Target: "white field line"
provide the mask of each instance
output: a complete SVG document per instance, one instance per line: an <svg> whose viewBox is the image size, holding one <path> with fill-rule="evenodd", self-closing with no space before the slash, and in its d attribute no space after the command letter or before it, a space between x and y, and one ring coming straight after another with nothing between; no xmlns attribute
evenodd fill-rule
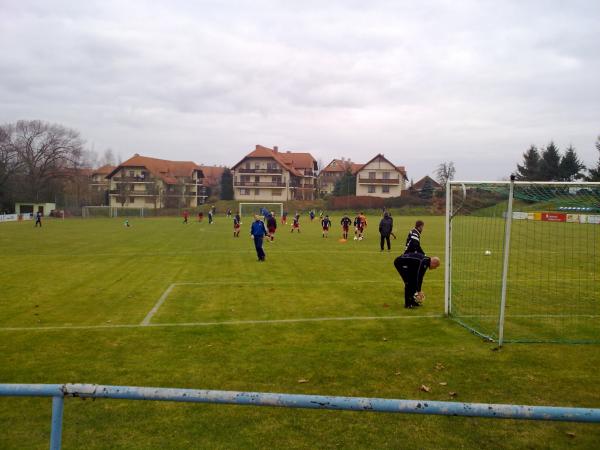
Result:
<svg viewBox="0 0 600 450"><path fill-rule="evenodd" d="M512 314L514 315L508 314L504 316L507 318L600 318L600 315L592 314ZM458 318L488 318L497 319L499 315L458 315L452 316Z"/></svg>
<svg viewBox="0 0 600 450"><path fill-rule="evenodd" d="M157 312L160 307L166 300L170 293L177 284L173 283L173 284L169 285L167 289L163 293L156 303L143 320L140 325L147 326L150 322L155 313Z"/></svg>
<svg viewBox="0 0 600 450"><path fill-rule="evenodd" d="M290 323L322 322L333 321L364 321L387 320L420 319L440 319L445 317L439 314L427 314L425 315L393 316L366 316L344 317L328 317L285 319L261 320L227 321L219 322L199 322L177 323L159 323L143 325L141 324L121 324L99 325L63 326L16 327L0 327L0 331L36 331L59 330L85 330L106 329L127 328L132 329L154 327L152 328L171 327L199 327L229 325L279 324Z"/></svg>

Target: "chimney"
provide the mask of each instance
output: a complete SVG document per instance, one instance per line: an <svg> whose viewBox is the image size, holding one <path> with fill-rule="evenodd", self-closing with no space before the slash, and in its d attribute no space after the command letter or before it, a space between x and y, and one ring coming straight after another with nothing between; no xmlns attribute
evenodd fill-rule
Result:
<svg viewBox="0 0 600 450"><path fill-rule="evenodd" d="M278 146L273 146L273 151L276 153L278 153Z"/></svg>
<svg viewBox="0 0 600 450"><path fill-rule="evenodd" d="M258 150L260 146L261 145L257 144L255 146L255 150Z"/></svg>
<svg viewBox="0 0 600 450"><path fill-rule="evenodd" d="M135 152L134 157L139 157L140 156L137 152L136 154Z"/></svg>

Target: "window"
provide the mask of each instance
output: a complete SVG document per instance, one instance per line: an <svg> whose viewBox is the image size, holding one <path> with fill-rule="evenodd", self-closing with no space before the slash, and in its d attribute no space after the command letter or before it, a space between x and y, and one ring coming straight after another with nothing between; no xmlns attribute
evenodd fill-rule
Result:
<svg viewBox="0 0 600 450"><path fill-rule="evenodd" d="M272 182L275 183L281 183L281 176L272 176Z"/></svg>
<svg viewBox="0 0 600 450"><path fill-rule="evenodd" d="M131 204L135 203L135 197L129 197L129 203Z"/></svg>
<svg viewBox="0 0 600 450"><path fill-rule="evenodd" d="M243 189L243 188L239 190L240 195L249 195L249 191L251 190L247 189Z"/></svg>
<svg viewBox="0 0 600 450"><path fill-rule="evenodd" d="M389 185L383 185L382 188L382 193L388 193L390 192L390 188Z"/></svg>
<svg viewBox="0 0 600 450"><path fill-rule="evenodd" d="M375 179L376 177L376 172L369 172L369 179Z"/></svg>
<svg viewBox="0 0 600 450"><path fill-rule="evenodd" d="M260 167L260 164L259 163L255 163L255 164L254 168L257 169L261 168Z"/></svg>
<svg viewBox="0 0 600 450"><path fill-rule="evenodd" d="M388 172L383 172L383 178L384 180L388 180L390 177L390 173Z"/></svg>
<svg viewBox="0 0 600 450"><path fill-rule="evenodd" d="M375 193L376 191L376 187L373 185L369 185L368 188L368 193Z"/></svg>
<svg viewBox="0 0 600 450"><path fill-rule="evenodd" d="M246 182L250 181L250 176L248 175L242 175L241 178L241 182Z"/></svg>
<svg viewBox="0 0 600 450"><path fill-rule="evenodd" d="M129 170L129 175L130 177L134 177L135 175L135 173L132 169L130 172Z"/></svg>
<svg viewBox="0 0 600 450"><path fill-rule="evenodd" d="M252 168L251 167L251 164L248 162L245 163L245 168L248 169Z"/></svg>
<svg viewBox="0 0 600 450"><path fill-rule="evenodd" d="M146 197L145 199L145 203L148 204L152 204L154 203L154 199L150 197Z"/></svg>
<svg viewBox="0 0 600 450"><path fill-rule="evenodd" d="M260 195L260 189L255 189L254 192L255 195Z"/></svg>

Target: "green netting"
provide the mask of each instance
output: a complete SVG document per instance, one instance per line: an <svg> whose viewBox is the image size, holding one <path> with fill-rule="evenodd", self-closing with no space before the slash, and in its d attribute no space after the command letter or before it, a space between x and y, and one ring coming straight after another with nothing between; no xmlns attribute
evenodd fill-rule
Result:
<svg viewBox="0 0 600 450"><path fill-rule="evenodd" d="M504 331L504 341L509 342L600 342L600 186L584 184L567 184L546 185L518 183L514 187L513 218L511 225L510 247ZM452 184L451 233L451 316L472 331L493 340L497 340L501 298L504 241L509 192L509 184Z"/></svg>

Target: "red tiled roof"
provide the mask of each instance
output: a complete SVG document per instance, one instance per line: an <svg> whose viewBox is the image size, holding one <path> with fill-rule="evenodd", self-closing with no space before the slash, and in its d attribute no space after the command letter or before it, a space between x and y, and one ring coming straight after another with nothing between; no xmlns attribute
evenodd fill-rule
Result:
<svg viewBox="0 0 600 450"><path fill-rule="evenodd" d="M177 184L177 177L191 177L195 170L202 172L202 167L191 161L173 161L141 156L136 153L133 157L125 161L111 171L107 177L110 178L121 168L126 167L144 167L155 176L160 178L168 184Z"/></svg>
<svg viewBox="0 0 600 450"><path fill-rule="evenodd" d="M380 158L384 160L394 167L396 171L400 173L404 178L406 180L407 180L407 176L406 171L404 166L396 166L390 161L382 154L377 154L377 155L366 163L361 165L357 164L353 167L352 171L355 175L366 166L378 158Z"/></svg>
<svg viewBox="0 0 600 450"><path fill-rule="evenodd" d="M201 168L204 175L204 184L208 186L214 186L218 185L225 169L225 167L219 166L210 166L200 165Z"/></svg>
<svg viewBox="0 0 600 450"><path fill-rule="evenodd" d="M431 184L431 187L435 189L441 188L441 185L436 181L427 175L426 176L414 183L410 188L418 190L423 189L427 180L429 180Z"/></svg>
<svg viewBox="0 0 600 450"><path fill-rule="evenodd" d="M100 167L94 170L93 169L92 175L107 175L111 173L116 167L117 166L108 165L108 164Z"/></svg>
<svg viewBox="0 0 600 450"><path fill-rule="evenodd" d="M310 169L314 170L316 161L310 153L294 152L280 152L257 144L255 150L245 156L242 160L232 167L233 170L248 158L272 158L284 168L296 176L303 176L303 173L297 169Z"/></svg>

